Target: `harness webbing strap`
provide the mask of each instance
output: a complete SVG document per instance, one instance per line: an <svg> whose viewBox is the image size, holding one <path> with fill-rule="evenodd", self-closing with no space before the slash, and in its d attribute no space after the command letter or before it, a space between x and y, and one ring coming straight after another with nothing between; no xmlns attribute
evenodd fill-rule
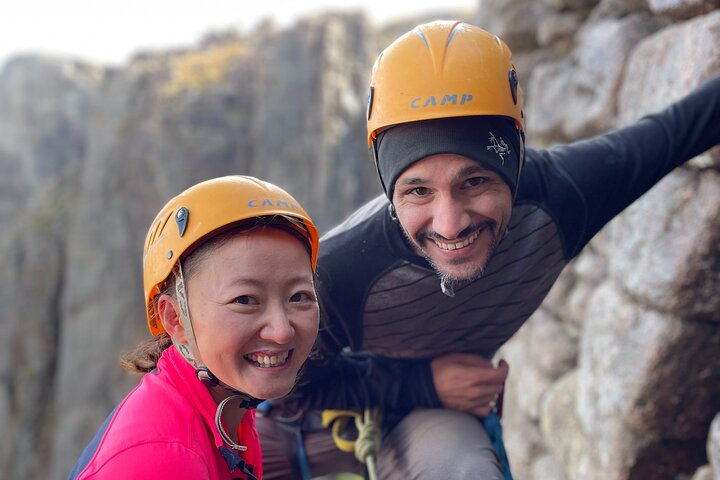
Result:
<svg viewBox="0 0 720 480"><path fill-rule="evenodd" d="M258 412L262 415L273 419L275 425L279 436L281 440L292 471L292 478L299 480L312 480L313 476L312 471L304 444L303 431L303 418L301 414L293 418L284 418L276 413L271 402L266 400L259 404L258 408Z"/></svg>
<svg viewBox="0 0 720 480"><path fill-rule="evenodd" d="M504 445L501 421L497 413L493 410L485 417L481 419L481 422L486 431L500 462L503 473L504 480L512 480L512 475L510 469L509 460Z"/></svg>

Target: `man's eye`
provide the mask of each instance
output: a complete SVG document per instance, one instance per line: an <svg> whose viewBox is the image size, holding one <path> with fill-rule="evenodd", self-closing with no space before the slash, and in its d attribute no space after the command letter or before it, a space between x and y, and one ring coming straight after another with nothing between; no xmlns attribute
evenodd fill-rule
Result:
<svg viewBox="0 0 720 480"><path fill-rule="evenodd" d="M241 295L243 296L236 297L233 302L233 303L243 305L252 305L257 304L257 300L252 297L247 295Z"/></svg>
<svg viewBox="0 0 720 480"><path fill-rule="evenodd" d="M423 187L417 187L407 191L408 196L409 195L416 196L424 196L428 195L430 192L429 188Z"/></svg>
<svg viewBox="0 0 720 480"><path fill-rule="evenodd" d="M483 184L487 182L489 180L485 177L472 177L466 180L466 184L469 186L478 186Z"/></svg>

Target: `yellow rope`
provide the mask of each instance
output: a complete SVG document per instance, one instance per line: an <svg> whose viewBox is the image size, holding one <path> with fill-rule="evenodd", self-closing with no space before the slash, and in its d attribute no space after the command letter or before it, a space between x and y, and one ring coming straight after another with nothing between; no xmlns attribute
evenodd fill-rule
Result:
<svg viewBox="0 0 720 480"><path fill-rule="evenodd" d="M354 452L357 459L361 462L366 464L369 480L377 480L375 459L380 448L382 417L380 408L367 408L363 413L347 410L326 410L322 412L322 425L327 428L332 424L332 435L336 445L342 452ZM357 439L351 441L341 436L350 419L354 419L358 434Z"/></svg>

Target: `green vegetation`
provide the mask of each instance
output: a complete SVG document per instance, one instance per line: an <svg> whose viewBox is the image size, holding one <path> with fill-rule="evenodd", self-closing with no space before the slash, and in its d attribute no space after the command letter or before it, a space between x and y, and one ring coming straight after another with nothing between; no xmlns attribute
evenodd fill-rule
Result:
<svg viewBox="0 0 720 480"><path fill-rule="evenodd" d="M185 90L203 88L217 84L223 81L226 77L233 61L247 56L250 52L248 44L239 42L234 42L216 45L202 51L196 51L177 55L170 60L170 69L168 82L160 88L162 93L171 96Z"/></svg>

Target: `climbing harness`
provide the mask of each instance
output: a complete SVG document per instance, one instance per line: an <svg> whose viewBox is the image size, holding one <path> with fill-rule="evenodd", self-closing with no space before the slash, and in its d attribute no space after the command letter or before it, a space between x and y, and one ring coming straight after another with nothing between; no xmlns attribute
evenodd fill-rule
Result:
<svg viewBox="0 0 720 480"><path fill-rule="evenodd" d="M504 445L501 421L497 411L494 409L489 412L489 414L480 420L486 431L501 465L504 480L512 480L512 475L510 469L509 460Z"/></svg>
<svg viewBox="0 0 720 480"><path fill-rule="evenodd" d="M271 401L267 400L258 405L257 410L260 415L265 417L272 418L277 429L279 436L282 441L292 472L292 478L299 480L312 480L313 477L307 453L305 449L303 433L306 431L314 431L320 429L319 417L315 420L314 411L304 416L303 411L296 412L293 416L283 416L279 409L275 409Z"/></svg>
<svg viewBox="0 0 720 480"><path fill-rule="evenodd" d="M322 415L322 423L325 428L331 428L332 436L335 443L339 450L349 453L353 452L358 460L366 465L369 480L376 480L377 476L375 463L381 442L382 415L380 410L376 408L372 409L367 408L362 415L359 411L343 410L323 410ZM499 414L501 406L501 399L499 405L494 405L488 415L480 420L487 433L501 466L504 480L513 480L508 457L504 445L502 427ZM342 433L346 431L349 421L353 419L358 432L357 439L349 439Z"/></svg>
<svg viewBox="0 0 720 480"><path fill-rule="evenodd" d="M353 451L358 461L366 465L369 480L377 480L375 461L380 448L381 438L382 414L380 408L366 408L362 414L358 411L344 410L323 410L322 415L322 423L325 428L332 427L332 436L336 445L341 451L349 453ZM358 434L356 439L351 440L344 437L343 433L351 419L354 421Z"/></svg>

